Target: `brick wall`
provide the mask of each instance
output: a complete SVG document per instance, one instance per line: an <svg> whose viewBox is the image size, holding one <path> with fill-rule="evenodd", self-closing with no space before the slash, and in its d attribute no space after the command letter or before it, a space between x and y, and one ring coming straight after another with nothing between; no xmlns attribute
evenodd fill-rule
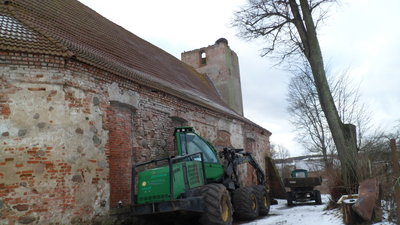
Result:
<svg viewBox="0 0 400 225"><path fill-rule="evenodd" d="M1 115L0 132L0 170L3 174L0 178L1 221L7 221L7 224L22 224L27 223L48 224L55 221L64 224L73 222L77 224L85 222L82 215L86 215L90 218L108 211L107 204L109 196L108 171L108 165L104 145L107 139L107 134L102 125L102 115L105 109L99 104L97 91L90 85L79 85L79 75L63 68L64 60L49 57L10 53L9 55L2 54L2 63L0 71L1 86L0 93L8 112ZM57 66L48 66L57 62ZM31 65L31 59L35 59Z"/></svg>
<svg viewBox="0 0 400 225"><path fill-rule="evenodd" d="M173 127L179 124L193 126L203 136L213 144L227 143L237 148L244 147L244 141L250 132L254 137L255 143L254 153L263 167L263 157L269 148L269 134L259 128L240 120L233 119L158 91L115 76L109 73L75 61L41 55L0 52L0 203L0 224L48 224L52 223L67 224L91 224L99 218L107 218L110 210L120 200L129 204L130 194L130 169L133 163L174 154ZM241 173L245 177L247 168L242 168ZM222 130L225 135L219 137Z"/></svg>

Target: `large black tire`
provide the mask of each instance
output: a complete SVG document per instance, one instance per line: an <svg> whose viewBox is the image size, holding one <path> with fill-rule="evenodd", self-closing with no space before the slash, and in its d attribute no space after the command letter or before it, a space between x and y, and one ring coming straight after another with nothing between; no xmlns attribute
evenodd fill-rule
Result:
<svg viewBox="0 0 400 225"><path fill-rule="evenodd" d="M288 206L292 206L293 204L293 197L292 192L287 192L287 204Z"/></svg>
<svg viewBox="0 0 400 225"><path fill-rule="evenodd" d="M244 188L239 188L234 191L233 196L233 206L235 211L235 215L238 219L243 220L252 220L258 217L259 213L259 208L256 195L253 188L251 187L242 187Z"/></svg>
<svg viewBox="0 0 400 225"><path fill-rule="evenodd" d="M232 218L233 210L229 193L226 189L224 185L220 184L208 184L197 189L194 193L195 196L202 196L204 203L204 213L200 216L199 223L203 225L232 225Z"/></svg>
<svg viewBox="0 0 400 225"><path fill-rule="evenodd" d="M321 195L320 191L318 190L314 190L315 201L317 205L318 203L318 205L322 204Z"/></svg>
<svg viewBox="0 0 400 225"><path fill-rule="evenodd" d="M142 225L157 225L161 224L161 223L155 220L151 219L147 217L132 217L132 221L131 221L124 223L120 223L123 225L133 224Z"/></svg>
<svg viewBox="0 0 400 225"><path fill-rule="evenodd" d="M268 214L270 210L270 203L268 193L266 187L263 185L257 185L252 187L256 195L257 200L259 208L259 215L264 216L268 215Z"/></svg>

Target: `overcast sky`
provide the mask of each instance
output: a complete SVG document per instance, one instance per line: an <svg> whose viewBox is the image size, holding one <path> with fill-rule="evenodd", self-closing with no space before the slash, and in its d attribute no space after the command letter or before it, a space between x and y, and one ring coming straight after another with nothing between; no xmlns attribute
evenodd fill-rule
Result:
<svg viewBox="0 0 400 225"><path fill-rule="evenodd" d="M295 142L296 134L289 122L286 99L288 83L291 75L282 69L273 67L274 63L270 58L260 58L260 50L263 46L262 41L255 41L247 42L235 36L237 31L229 25L235 11L245 4L246 0L167 0L140 1L108 0L79 0L110 20L180 59L182 52L212 45L218 38L223 37L227 39L231 48L238 54L240 67L245 116L272 132L271 141L276 144L280 144L288 148L293 157L304 153L304 149ZM319 38L325 61L333 71L348 70L351 78L355 84L360 85L360 91L362 95L362 101L368 105L373 124L381 129L390 130L395 122L400 119L400 59L398 55L400 51L400 0L341 0L340 5L332 7L329 16L319 33Z"/></svg>

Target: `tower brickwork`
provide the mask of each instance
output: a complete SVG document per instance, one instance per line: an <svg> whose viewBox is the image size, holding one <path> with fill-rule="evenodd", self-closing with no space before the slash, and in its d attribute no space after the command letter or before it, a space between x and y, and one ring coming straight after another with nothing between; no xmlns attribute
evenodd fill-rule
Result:
<svg viewBox="0 0 400 225"><path fill-rule="evenodd" d="M239 65L237 54L231 50L226 39L220 37L214 45L182 53L181 56L181 60L194 68L199 72L208 76L214 84L217 90L224 101L229 107L239 114L243 116L243 108L241 88Z"/></svg>

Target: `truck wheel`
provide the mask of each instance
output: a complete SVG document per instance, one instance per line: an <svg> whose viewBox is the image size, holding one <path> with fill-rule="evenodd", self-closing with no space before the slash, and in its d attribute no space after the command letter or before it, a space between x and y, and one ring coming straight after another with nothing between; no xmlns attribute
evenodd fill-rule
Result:
<svg viewBox="0 0 400 225"><path fill-rule="evenodd" d="M155 224L153 225L160 224L156 222L158 221L152 220L150 218L144 217L133 217L132 224L143 225L150 225Z"/></svg>
<svg viewBox="0 0 400 225"><path fill-rule="evenodd" d="M293 204L293 199L292 192L287 192L287 204L288 206L292 206Z"/></svg>
<svg viewBox="0 0 400 225"><path fill-rule="evenodd" d="M224 185L220 184L208 184L197 189L194 193L195 196L202 196L204 201L204 213L200 217L200 221L199 219L200 224L205 225L232 225L232 216L233 212L232 207L230 196Z"/></svg>
<svg viewBox="0 0 400 225"><path fill-rule="evenodd" d="M257 200L259 208L259 215L264 216L268 215L270 208L270 203L267 191L264 185L257 185L252 187L256 195Z"/></svg>
<svg viewBox="0 0 400 225"><path fill-rule="evenodd" d="M244 187L243 188L239 188L234 191L233 196L233 204L235 211L235 215L238 219L245 220L252 220L258 217L259 211L259 206L258 204L256 195L252 187Z"/></svg>
<svg viewBox="0 0 400 225"><path fill-rule="evenodd" d="M321 195L320 191L316 190L314 190L315 201L317 205L318 203L318 205L322 204Z"/></svg>

